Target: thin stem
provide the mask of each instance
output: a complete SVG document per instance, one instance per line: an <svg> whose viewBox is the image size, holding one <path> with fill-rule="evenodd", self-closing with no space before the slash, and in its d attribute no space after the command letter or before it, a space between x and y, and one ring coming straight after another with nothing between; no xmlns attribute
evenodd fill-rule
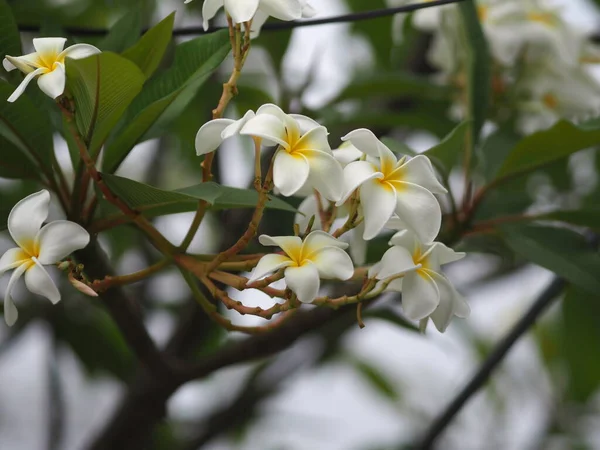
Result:
<svg viewBox="0 0 600 450"><path fill-rule="evenodd" d="M93 282L91 287L97 292L101 292L115 286L123 286L141 281L157 273L169 265L173 261L169 258L165 258L147 268L131 274L118 276L108 276L101 280L97 280Z"/></svg>
<svg viewBox="0 0 600 450"><path fill-rule="evenodd" d="M531 328L539 317L562 292L566 285L565 281L556 277L540 295L527 312L514 326L504 338L497 345L467 384L442 413L437 417L421 439L413 449L418 450L424 450L431 449L437 439L467 402L486 382L492 373L503 360L508 352L521 336Z"/></svg>

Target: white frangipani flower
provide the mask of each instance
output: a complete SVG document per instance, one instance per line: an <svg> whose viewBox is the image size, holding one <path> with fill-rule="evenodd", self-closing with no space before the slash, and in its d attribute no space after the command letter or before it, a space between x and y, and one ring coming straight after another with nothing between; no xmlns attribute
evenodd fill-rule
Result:
<svg viewBox="0 0 600 450"><path fill-rule="evenodd" d="M448 263L462 259L466 254L454 251L442 243L424 244L410 231L404 230L394 235L390 241L391 248L384 254L381 261L370 269L369 276L382 280L404 273L403 277L392 281L387 289L402 292L402 303L404 311L411 320L420 320L430 316L439 331L444 332L453 316L464 318L469 317L470 309L464 298L457 291L441 271L441 266ZM410 270L417 266L417 270Z"/></svg>
<svg viewBox="0 0 600 450"><path fill-rule="evenodd" d="M284 269L284 277L287 287L296 294L299 300L304 303L310 303L317 297L320 286L320 278L346 280L353 276L354 268L351 259L343 249L347 248L348 244L341 242L332 236L322 231L313 231L302 241L301 237L293 236L272 237L265 235L259 236L259 242L266 246L279 246L285 254L269 254L262 257L249 279L249 284L277 270Z"/></svg>
<svg viewBox="0 0 600 450"><path fill-rule="evenodd" d="M294 195L303 187L316 190L329 200L336 201L340 199L343 189L343 171L341 165L334 157L327 139L328 133L327 129L308 117L295 114L286 114L274 104L265 104L259 108L255 114L250 110L241 120L219 119L208 122L200 128L196 138L196 152L200 155L214 151L223 140L236 134L247 135L262 139L266 145L277 145L278 148L274 158L273 179L274 184L284 197Z"/></svg>
<svg viewBox="0 0 600 450"><path fill-rule="evenodd" d="M341 206L358 188L365 221L364 239L369 240L377 236L395 212L408 227L412 231L424 242L432 242L439 232L441 225L441 208L433 193L448 193L436 178L430 161L426 156L420 155L407 160L403 158L399 161L390 149L378 139L369 129L358 129L345 136L342 140L351 142L354 146L367 155L367 160L352 162L344 168L344 195L337 204Z"/></svg>
<svg viewBox="0 0 600 450"><path fill-rule="evenodd" d="M65 58L81 59L101 52L98 48L87 44L76 44L63 50L67 38L33 38L33 45L36 51L26 55L15 57L7 55L3 62L4 70L11 71L17 68L26 75L22 82L8 99L9 102L14 102L24 91L32 79L38 77L38 85L42 91L53 99L63 94L66 82L65 63Z"/></svg>
<svg viewBox="0 0 600 450"><path fill-rule="evenodd" d="M4 314L6 323L10 326L14 324L18 316L17 310L12 300L11 294L15 284L20 277L24 274L26 287L33 293L44 296L53 303L57 303L61 298L60 293L43 266L54 264L73 252L83 248L89 243L90 237L87 231L77 224L73 222L62 220L53 221L42 227L43 222L47 219L50 197L48 190L42 190L27 197L16 204L11 211L8 218L8 228L11 236L17 244L18 248L8 249L0 259L0 276L9 270L14 269L9 281L4 300Z"/></svg>
<svg viewBox="0 0 600 450"><path fill-rule="evenodd" d="M209 22L223 6L235 24L246 22L254 19L253 27L253 31L257 32L267 19L270 16L286 21L296 20L305 17L311 17L316 13L306 0L205 0L202 11L203 21L203 26L206 31L209 27ZM185 3L189 3L193 0L185 0Z"/></svg>

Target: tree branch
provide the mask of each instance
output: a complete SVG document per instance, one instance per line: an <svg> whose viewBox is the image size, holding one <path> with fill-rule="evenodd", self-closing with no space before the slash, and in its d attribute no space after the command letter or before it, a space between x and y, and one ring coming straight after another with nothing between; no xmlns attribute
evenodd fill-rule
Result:
<svg viewBox="0 0 600 450"><path fill-rule="evenodd" d="M419 442L415 445L414 450L430 450L437 439L467 402L487 381L491 374L502 361L512 347L522 335L526 333L552 302L556 300L566 286L566 282L557 276L539 296L524 316L516 323L512 329L499 343L467 384L441 414L437 417Z"/></svg>

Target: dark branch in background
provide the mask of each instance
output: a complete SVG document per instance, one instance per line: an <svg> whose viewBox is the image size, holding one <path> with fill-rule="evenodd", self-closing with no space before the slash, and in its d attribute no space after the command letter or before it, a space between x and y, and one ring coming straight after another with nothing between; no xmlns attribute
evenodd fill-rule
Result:
<svg viewBox="0 0 600 450"><path fill-rule="evenodd" d="M390 16L401 13L407 13L422 9L456 3L466 0L436 0L432 1L411 4L392 8L381 9L370 11L353 13L319 19L314 19L301 21L279 22L267 23L260 29L263 31L279 31L318 25L355 22L376 19ZM201 27L186 27L173 30L173 36L180 36L201 35L213 33L228 27L214 27L206 31ZM89 36L102 36L108 33L108 29L97 29L77 27L66 27L65 29L70 35ZM38 32L41 28L38 26L20 25L19 30L23 32Z"/></svg>
<svg viewBox="0 0 600 450"><path fill-rule="evenodd" d="M487 358L469 382L441 414L435 420L418 444L414 445L414 450L426 450L431 449L437 439L473 395L479 391L487 381L492 373L501 362L518 339L527 332L540 316L559 296L565 287L567 282L559 278L555 278L550 284L540 295L527 312L497 346Z"/></svg>

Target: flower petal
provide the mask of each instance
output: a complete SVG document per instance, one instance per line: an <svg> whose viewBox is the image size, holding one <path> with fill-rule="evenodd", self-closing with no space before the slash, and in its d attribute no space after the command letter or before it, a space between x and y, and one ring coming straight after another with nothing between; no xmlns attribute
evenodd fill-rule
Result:
<svg viewBox="0 0 600 450"><path fill-rule="evenodd" d="M412 320L420 320L430 315L438 306L440 302L440 294L437 286L433 279L422 269L417 271L408 273L404 276L402 286L402 304L406 316Z"/></svg>
<svg viewBox="0 0 600 450"><path fill-rule="evenodd" d="M444 194L448 192L444 186L439 182L436 176L430 160L425 155L418 155L409 160L399 168L397 169L401 176L401 180L422 186L423 187L436 194Z"/></svg>
<svg viewBox="0 0 600 450"><path fill-rule="evenodd" d="M298 19L302 17L302 8L298 0L261 0L259 8L264 12L271 16L281 20L289 21Z"/></svg>
<svg viewBox="0 0 600 450"><path fill-rule="evenodd" d="M317 297L320 286L319 272L314 264L310 263L307 263L300 267L289 267L285 269L284 276L287 287L295 293L300 301L304 303L310 303Z"/></svg>
<svg viewBox="0 0 600 450"><path fill-rule="evenodd" d="M70 254L87 246L90 240L89 233L79 225L70 221L58 220L50 223L44 226L37 235L36 242L39 252L38 260L44 265L53 264L61 260Z"/></svg>
<svg viewBox="0 0 600 450"><path fill-rule="evenodd" d="M302 241L299 237L295 236L280 236L274 237L266 235L260 235L259 240L260 244L264 246L276 246L281 248L287 255L291 256L296 255L300 255L302 248Z"/></svg>
<svg viewBox="0 0 600 450"><path fill-rule="evenodd" d="M10 235L17 244L31 255L35 253L33 248L36 237L48 215L48 210L50 199L50 195L47 190L43 190L36 193L32 194L18 202L11 211L8 218L8 227Z"/></svg>
<svg viewBox="0 0 600 450"><path fill-rule="evenodd" d="M440 294L440 302L435 311L430 315L438 331L443 332L445 331L451 320L453 315L454 295L455 290L448 280L443 276L433 271L427 271L427 274L433 279L437 286Z"/></svg>
<svg viewBox="0 0 600 450"><path fill-rule="evenodd" d="M371 163L364 161L357 161L347 165L344 169L344 194L340 200L335 204L340 207L353 193L360 185L372 179L376 178L380 179L384 177Z"/></svg>
<svg viewBox="0 0 600 450"><path fill-rule="evenodd" d="M314 253L309 260L316 266L321 278L326 279L331 279L348 280L354 275L354 267L350 257L343 249L336 247L327 247L318 252Z"/></svg>
<svg viewBox="0 0 600 450"><path fill-rule="evenodd" d="M25 283L29 291L35 294L43 296L49 299L54 304L58 303L61 299L61 295L56 286L42 265L38 262L27 270L25 274Z"/></svg>
<svg viewBox="0 0 600 450"><path fill-rule="evenodd" d="M23 93L32 79L39 75L43 74L48 69L39 68L27 74L23 80L7 100L7 101L11 103L16 101Z"/></svg>
<svg viewBox="0 0 600 450"><path fill-rule="evenodd" d="M69 47L60 53L57 59L62 60L60 59L66 57L74 59L81 59L96 54L101 53L101 50L94 46L89 44L76 44Z"/></svg>
<svg viewBox="0 0 600 450"><path fill-rule="evenodd" d="M377 275L377 279L384 279L407 271L414 270L415 264L412 255L408 249L400 246L394 246L387 250L384 254L381 260L381 266L378 271Z"/></svg>
<svg viewBox="0 0 600 450"><path fill-rule="evenodd" d="M294 195L297 191L301 189L308 179L310 171L310 167L306 157L298 153L291 154L283 149L277 152L274 163L273 172L273 180L274 184L279 190L283 196L289 196Z"/></svg>
<svg viewBox="0 0 600 450"><path fill-rule="evenodd" d="M328 132L326 128L322 126L318 126L309 130L309 131L302 135L294 147L294 151L302 152L311 150L315 150L327 153L332 156L331 149L327 138Z"/></svg>
<svg viewBox="0 0 600 450"><path fill-rule="evenodd" d="M230 126L236 122L231 119L216 119L208 122L201 126L196 135L195 142L196 153L199 156L215 151L221 144L223 140L222 133Z"/></svg>
<svg viewBox="0 0 600 450"><path fill-rule="evenodd" d="M251 283L263 277L268 274L276 271L282 268L290 266L293 262L287 256L276 254L269 254L262 257L257 265L254 269L249 279L248 283Z"/></svg>
<svg viewBox="0 0 600 450"><path fill-rule="evenodd" d="M363 154L361 151L349 142L344 142L340 147L332 152L335 158L344 166L361 158Z"/></svg>
<svg viewBox="0 0 600 450"><path fill-rule="evenodd" d="M256 12L259 4L259 0L224 0L224 4L225 8L228 13L232 18L234 23L241 23L249 21L252 19Z"/></svg>
<svg viewBox="0 0 600 450"><path fill-rule="evenodd" d="M310 221L313 216L315 217L313 225L313 229L317 230L322 229L322 226L317 203L317 195L311 194L304 199L298 207L298 211L295 216L294 223L297 224L302 232L307 228ZM321 206L325 209L329 208L330 203L321 196L319 196L321 200Z"/></svg>
<svg viewBox="0 0 600 450"><path fill-rule="evenodd" d="M66 38L54 38L51 37L47 38L33 38L33 45L39 57L44 63L45 67L51 67L61 53L67 40Z"/></svg>
<svg viewBox="0 0 600 450"><path fill-rule="evenodd" d="M13 269L30 260L30 257L20 248L13 248L8 250L4 253L0 259L0 277L7 271Z"/></svg>
<svg viewBox="0 0 600 450"><path fill-rule="evenodd" d="M3 61L3 66L7 71L11 71L16 68L26 74L31 72L36 69L41 67L42 63L39 58L37 53L34 52L23 56L15 57L7 55Z"/></svg>
<svg viewBox="0 0 600 450"><path fill-rule="evenodd" d="M65 87L66 81L65 66L61 63L56 63L54 69L50 72L40 75L37 81L39 87L45 94L54 99L63 94Z"/></svg>
<svg viewBox="0 0 600 450"><path fill-rule="evenodd" d="M423 256L427 257L427 261L429 265L434 270L439 270L440 266L449 263L460 260L466 256L466 253L462 252L456 252L448 247L444 244L440 242L435 242L426 252Z"/></svg>
<svg viewBox="0 0 600 450"><path fill-rule="evenodd" d="M416 235L422 242L427 243L433 242L438 234L441 226L441 209L437 200L431 192L424 188L418 185L410 183L398 183L394 182L393 184L397 191L397 199L396 212L401 219L406 224L408 229L416 234Z"/></svg>
<svg viewBox="0 0 600 450"><path fill-rule="evenodd" d="M393 172L396 168L398 161L396 156L386 145L381 142L378 142L378 146L380 162L381 171L385 174L389 174Z"/></svg>
<svg viewBox="0 0 600 450"><path fill-rule="evenodd" d="M202 11L203 27L206 31L209 27L209 22L216 14L219 9L224 6L224 0L204 0ZM192 0L186 0L185 3L188 3Z"/></svg>
<svg viewBox="0 0 600 450"><path fill-rule="evenodd" d="M400 231L393 235L389 242L389 245L396 246L401 246L409 250L409 252L414 253L420 246L421 248L421 243L413 232L405 229Z"/></svg>
<svg viewBox="0 0 600 450"><path fill-rule="evenodd" d="M241 130L248 120L256 116L253 110L248 110L243 117L225 128L221 134L222 141L228 138L233 136L239 134Z"/></svg>
<svg viewBox="0 0 600 450"><path fill-rule="evenodd" d="M357 148L362 152L368 155L375 157L380 157L379 148L380 140L376 137L372 131L363 128L352 131L340 139L343 141L349 141Z"/></svg>
<svg viewBox="0 0 600 450"><path fill-rule="evenodd" d="M271 114L259 114L260 109L256 112L256 116L249 120L241 129L240 134L253 136L262 138L274 143L282 146L285 148L289 148L289 143L288 145L285 123L275 116Z"/></svg>
<svg viewBox="0 0 600 450"><path fill-rule="evenodd" d="M360 198L363 211L365 226L363 237L366 241L372 239L378 235L393 214L397 204L395 189L391 184L374 180L370 180L361 186L360 191Z"/></svg>
<svg viewBox="0 0 600 450"><path fill-rule="evenodd" d="M341 199L344 187L344 173L341 164L331 155L322 151L305 151L301 152L308 162L309 168L308 182L324 197L328 200L335 202Z"/></svg>
<svg viewBox="0 0 600 450"><path fill-rule="evenodd" d="M317 13L317 11L305 0L300 0L300 2L302 6L302 18L309 18L314 17Z"/></svg>
<svg viewBox="0 0 600 450"><path fill-rule="evenodd" d="M303 259L311 259L312 255L322 250L326 247L336 247L342 249L348 248L349 244L341 241L326 232L319 230L314 230L305 239L302 246L302 251Z"/></svg>
<svg viewBox="0 0 600 450"><path fill-rule="evenodd" d="M366 262L366 258L368 249L368 245L367 241L363 238L364 230L364 220L353 230L351 230L346 234L348 237L350 245L349 250L351 257L355 264L360 265L364 265Z"/></svg>
<svg viewBox="0 0 600 450"><path fill-rule="evenodd" d="M27 269L29 267L29 263L24 263L17 268L12 274L10 278L6 289L4 301L4 314L5 320L8 326L12 326L16 321L18 317L18 312L16 308L12 299L12 291L15 284Z"/></svg>
<svg viewBox="0 0 600 450"><path fill-rule="evenodd" d="M315 128L323 126L313 119L304 115L296 114L289 114L288 117L292 118L297 122L300 129L301 134L304 134Z"/></svg>
<svg viewBox="0 0 600 450"><path fill-rule="evenodd" d="M269 16L263 12L259 9L258 9L252 21L251 27L250 38L253 39L257 38L260 34L261 29L262 27L268 19Z"/></svg>

